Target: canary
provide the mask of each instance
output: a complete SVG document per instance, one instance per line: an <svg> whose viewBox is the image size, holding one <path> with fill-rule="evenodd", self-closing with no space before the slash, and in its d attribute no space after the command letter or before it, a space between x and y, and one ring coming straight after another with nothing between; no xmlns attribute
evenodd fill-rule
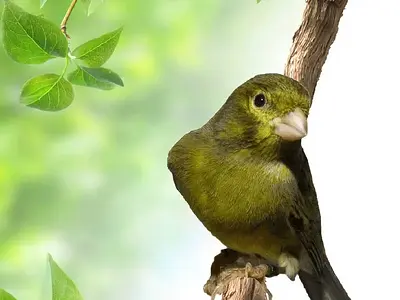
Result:
<svg viewBox="0 0 400 300"><path fill-rule="evenodd" d="M261 74L250 79L235 89L217 113L203 126L186 134L173 146L168 155L168 167L172 174L175 185L196 216L213 235L229 248L242 253L259 255L283 270L292 281L298 274L311 300L345 300L350 299L333 270L327 257L321 233L321 220L317 197L308 161L301 144L301 139L307 135L307 120L311 103L310 97L306 89L298 82L288 77L278 74Z"/></svg>

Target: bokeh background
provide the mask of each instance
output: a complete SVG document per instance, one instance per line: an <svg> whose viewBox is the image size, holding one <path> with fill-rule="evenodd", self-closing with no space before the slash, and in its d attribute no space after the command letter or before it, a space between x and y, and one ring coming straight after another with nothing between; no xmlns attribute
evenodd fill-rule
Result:
<svg viewBox="0 0 400 300"><path fill-rule="evenodd" d="M124 24L125 28L114 55L106 65L124 77L125 87L108 92L75 87L76 99L68 109L57 113L47 113L24 107L18 103L19 90L24 81L33 76L62 69L63 61L53 61L41 66L19 65L0 52L0 285L22 300L50 299L49 273L45 258L48 251L77 284L85 298L98 300L121 299L149 300L158 299L209 299L202 291L213 258L223 247L199 223L175 189L166 165L167 151L183 134L202 125L223 103L235 87L258 73L282 72L294 32L300 23L305 2L301 0L264 0L258 5L255 0L162 0L140 1L106 0L87 18L79 0L68 26L72 47ZM353 299L397 298L398 253L399 151L399 47L398 40L400 3L394 0L350 0L341 23L339 34L324 68L317 90L310 118L310 134L304 141L320 200L326 248L337 274ZM267 281L275 299L308 299L299 281L293 283L282 276ZM59 24L70 0L49 0L43 10L39 10L39 0L15 1L30 12L44 15Z"/></svg>

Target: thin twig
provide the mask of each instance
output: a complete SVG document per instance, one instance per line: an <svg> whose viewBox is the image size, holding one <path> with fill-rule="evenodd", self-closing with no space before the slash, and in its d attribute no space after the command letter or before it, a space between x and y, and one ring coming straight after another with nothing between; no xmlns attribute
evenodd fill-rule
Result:
<svg viewBox="0 0 400 300"><path fill-rule="evenodd" d="M72 0L72 1L61 23L60 28L64 35L68 38L70 38L70 37L67 33L67 23L72 12L77 2L77 0Z"/></svg>

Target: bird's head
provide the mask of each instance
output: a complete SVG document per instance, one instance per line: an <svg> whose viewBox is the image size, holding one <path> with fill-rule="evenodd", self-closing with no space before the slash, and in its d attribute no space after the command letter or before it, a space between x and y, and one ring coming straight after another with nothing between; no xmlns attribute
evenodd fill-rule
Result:
<svg viewBox="0 0 400 300"><path fill-rule="evenodd" d="M234 90L224 105L210 121L218 139L227 145L232 144L233 146L246 148L260 144L278 144L282 141L292 142L300 140L307 135L307 119L311 103L310 97L307 91L299 82L286 76L278 74L263 74L258 75L247 81Z"/></svg>

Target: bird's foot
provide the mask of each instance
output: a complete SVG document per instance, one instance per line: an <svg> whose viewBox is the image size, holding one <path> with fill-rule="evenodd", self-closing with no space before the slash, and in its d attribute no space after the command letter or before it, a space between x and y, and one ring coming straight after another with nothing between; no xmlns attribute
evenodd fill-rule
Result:
<svg viewBox="0 0 400 300"><path fill-rule="evenodd" d="M268 265L269 269L269 271L266 275L267 278L270 278L275 277L281 274L280 268L276 266L272 265Z"/></svg>
<svg viewBox="0 0 400 300"><path fill-rule="evenodd" d="M229 280L236 277L241 278L245 277L249 278L253 278L260 282L264 281L266 277L272 277L284 273L284 268L279 268L278 266L274 266L271 262L257 255L250 255L237 252L231 249L223 249L221 253L214 257L214 261L211 267L211 275L204 287L204 292L210 295L221 293L221 287L224 287Z"/></svg>
<svg viewBox="0 0 400 300"><path fill-rule="evenodd" d="M248 277L253 278L259 280L263 280L269 272L269 266L265 265L259 265L255 267L254 268L250 262L246 263L244 271L245 271L245 277L250 278Z"/></svg>
<svg viewBox="0 0 400 300"><path fill-rule="evenodd" d="M300 268L299 260L293 256L287 253L282 253L279 258L278 261L279 267L285 268L285 272L287 276L288 276L290 280L294 281L296 276L299 272Z"/></svg>
<svg viewBox="0 0 400 300"><path fill-rule="evenodd" d="M202 289L207 294L213 297L218 294L222 294L225 288L233 279L238 278L251 278L256 280L261 283L263 283L267 274L270 272L270 267L267 265L260 265L252 266L252 264L248 262L244 267L228 267L221 272L221 273L217 275L211 275L209 279ZM269 299L273 298L271 295Z"/></svg>

